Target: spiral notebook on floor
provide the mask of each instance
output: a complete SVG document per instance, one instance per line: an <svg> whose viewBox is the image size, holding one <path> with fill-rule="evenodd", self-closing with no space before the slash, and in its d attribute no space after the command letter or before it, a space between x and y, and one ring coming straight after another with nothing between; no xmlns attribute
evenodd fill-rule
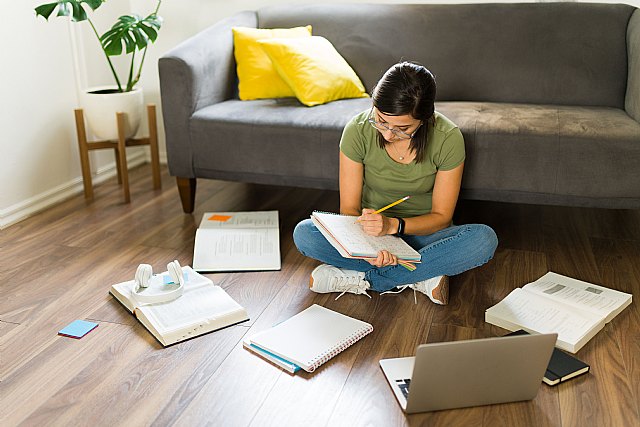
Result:
<svg viewBox="0 0 640 427"><path fill-rule="evenodd" d="M244 344L247 349L282 367L276 360L283 360L308 372L313 372L320 366L373 331L372 325L363 321L342 314L318 305L314 304L301 312L269 329L251 336ZM266 357L267 354L275 357Z"/></svg>

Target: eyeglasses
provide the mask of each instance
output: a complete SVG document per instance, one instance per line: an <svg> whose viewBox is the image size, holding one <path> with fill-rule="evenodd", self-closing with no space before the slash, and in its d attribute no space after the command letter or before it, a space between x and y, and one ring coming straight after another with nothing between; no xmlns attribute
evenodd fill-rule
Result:
<svg viewBox="0 0 640 427"><path fill-rule="evenodd" d="M371 126L378 130L382 132L386 131L390 131L395 137L402 139L411 139L415 134L422 124L422 120L416 129L411 133L407 133L401 130L389 127L389 126L383 123L376 121L373 116L373 108L372 108L369 115L368 121Z"/></svg>

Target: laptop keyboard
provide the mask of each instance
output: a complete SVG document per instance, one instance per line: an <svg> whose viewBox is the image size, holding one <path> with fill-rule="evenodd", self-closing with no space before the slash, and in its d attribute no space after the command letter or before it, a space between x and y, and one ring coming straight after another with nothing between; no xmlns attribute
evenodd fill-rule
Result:
<svg viewBox="0 0 640 427"><path fill-rule="evenodd" d="M395 381L402 392L405 398L408 398L409 388L411 380L412 379L399 379Z"/></svg>

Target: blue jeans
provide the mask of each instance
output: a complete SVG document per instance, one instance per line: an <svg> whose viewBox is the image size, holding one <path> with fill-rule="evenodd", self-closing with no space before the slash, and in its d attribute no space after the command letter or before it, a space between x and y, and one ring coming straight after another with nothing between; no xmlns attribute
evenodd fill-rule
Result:
<svg viewBox="0 0 640 427"><path fill-rule="evenodd" d="M393 289L400 285L411 284L441 275L453 276L487 263L493 256L499 242L493 229L486 225L475 224L452 226L429 235L406 235L401 237L421 254L421 263L415 264L417 268L413 272L399 265L378 268L361 259L343 258L318 230L309 218L297 224L293 234L294 241L299 251L306 256L343 269L365 272L365 278L369 283L372 290L382 292Z"/></svg>

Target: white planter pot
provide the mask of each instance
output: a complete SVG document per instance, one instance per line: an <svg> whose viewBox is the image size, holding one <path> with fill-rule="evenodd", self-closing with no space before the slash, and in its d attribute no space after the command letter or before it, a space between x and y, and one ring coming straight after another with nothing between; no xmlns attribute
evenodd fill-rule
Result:
<svg viewBox="0 0 640 427"><path fill-rule="evenodd" d="M105 87L96 87L88 89L81 96L81 105L84 111L85 118L92 133L98 138L102 140L118 140L118 134L116 112L122 112L126 114L125 127L125 133L127 138L134 136L138 129L143 113L143 92L141 88L136 88L130 92L101 93L114 88L110 85Z"/></svg>

